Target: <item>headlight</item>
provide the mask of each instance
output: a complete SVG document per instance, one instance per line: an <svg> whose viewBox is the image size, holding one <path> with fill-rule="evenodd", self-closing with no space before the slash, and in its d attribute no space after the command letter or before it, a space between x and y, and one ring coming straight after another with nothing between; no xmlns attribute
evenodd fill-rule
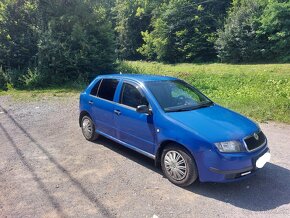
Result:
<svg viewBox="0 0 290 218"><path fill-rule="evenodd" d="M215 143L216 146L220 152L239 152L243 151L243 147L241 143L238 141L225 141L227 142L223 142Z"/></svg>

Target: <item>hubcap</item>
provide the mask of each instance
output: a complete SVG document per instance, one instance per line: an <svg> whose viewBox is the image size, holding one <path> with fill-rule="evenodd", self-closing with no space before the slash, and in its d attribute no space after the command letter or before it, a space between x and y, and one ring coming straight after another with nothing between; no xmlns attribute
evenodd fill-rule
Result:
<svg viewBox="0 0 290 218"><path fill-rule="evenodd" d="M88 119L84 119L82 125L83 132L86 138L90 138L92 135L93 128L92 125L91 121Z"/></svg>
<svg viewBox="0 0 290 218"><path fill-rule="evenodd" d="M179 152L175 151L168 151L165 156L164 161L165 168L168 173L172 178L176 180L180 180L184 179L187 173L187 166L185 161L183 157Z"/></svg>

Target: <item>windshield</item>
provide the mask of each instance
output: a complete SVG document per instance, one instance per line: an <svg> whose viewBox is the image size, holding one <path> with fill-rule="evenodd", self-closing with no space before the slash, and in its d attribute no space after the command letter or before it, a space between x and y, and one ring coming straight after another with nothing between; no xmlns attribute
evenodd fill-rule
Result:
<svg viewBox="0 0 290 218"><path fill-rule="evenodd" d="M184 82L180 80L167 80L165 81L151 81L146 83L146 87L149 89L165 112L172 112L181 111L192 110L203 107L208 107L214 103L196 89Z"/></svg>

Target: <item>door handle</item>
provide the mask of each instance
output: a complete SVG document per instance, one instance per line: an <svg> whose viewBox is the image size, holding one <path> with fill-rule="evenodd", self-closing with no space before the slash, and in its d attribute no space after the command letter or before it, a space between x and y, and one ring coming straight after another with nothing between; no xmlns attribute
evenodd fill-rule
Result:
<svg viewBox="0 0 290 218"><path fill-rule="evenodd" d="M91 101L87 102L91 105L93 104L93 101L89 100Z"/></svg>
<svg viewBox="0 0 290 218"><path fill-rule="evenodd" d="M118 110L114 110L114 113L119 116L120 114L121 116L121 112Z"/></svg>

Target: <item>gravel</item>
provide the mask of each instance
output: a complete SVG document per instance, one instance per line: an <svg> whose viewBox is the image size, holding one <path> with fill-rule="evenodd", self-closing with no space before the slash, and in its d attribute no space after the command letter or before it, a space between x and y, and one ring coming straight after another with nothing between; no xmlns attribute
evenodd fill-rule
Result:
<svg viewBox="0 0 290 218"><path fill-rule="evenodd" d="M216 183L203 183L197 182L187 188L180 188L170 183L154 165L153 161L124 147L104 138L100 139L94 143L85 140L78 125L78 96L68 97L57 97L36 101L15 101L7 96L0 96L0 217L151 217L244 217L248 216L261 217L290 217L290 125L274 123L260 124L268 139L273 159L261 170L255 175L245 180L239 182L222 184Z"/></svg>

